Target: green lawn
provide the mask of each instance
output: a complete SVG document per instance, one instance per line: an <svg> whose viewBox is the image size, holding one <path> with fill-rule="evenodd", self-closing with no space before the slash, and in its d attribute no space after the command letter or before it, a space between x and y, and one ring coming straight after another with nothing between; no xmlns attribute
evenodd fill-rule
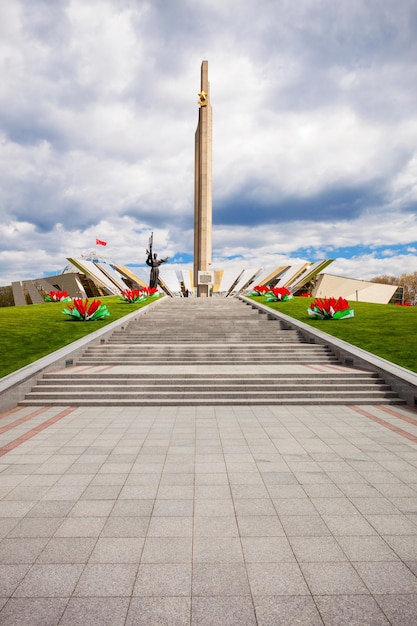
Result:
<svg viewBox="0 0 417 626"><path fill-rule="evenodd" d="M350 301L350 306L354 309L355 317L342 320L315 320L308 315L307 309L314 298L295 297L287 302L267 303L263 297L251 297L255 302L260 302L322 331L352 344L413 371L417 373L417 307L404 307L393 305L374 304Z"/></svg>
<svg viewBox="0 0 417 626"><path fill-rule="evenodd" d="M61 313L65 307L65 303L49 303L19 307L10 307L0 308L0 378L114 321L135 310L146 306L147 302L133 305L124 303L116 296L100 298L110 312L110 316L98 322L76 322ZM266 303L264 297L252 297L255 301L260 302L332 335L411 370L417 373L417 307L405 307L350 302L355 311L355 317L337 321L330 320L326 321L314 320L307 315L307 308L313 299L307 298L295 298L283 303Z"/></svg>
<svg viewBox="0 0 417 626"><path fill-rule="evenodd" d="M120 300L117 295L107 297L100 297L100 301L107 306L110 316L98 321L81 322L72 320L69 316L62 313L67 303L50 303L13 307L0 307L0 378L21 368L50 353L111 323L133 311L139 309L153 301L152 297L141 303L127 304Z"/></svg>

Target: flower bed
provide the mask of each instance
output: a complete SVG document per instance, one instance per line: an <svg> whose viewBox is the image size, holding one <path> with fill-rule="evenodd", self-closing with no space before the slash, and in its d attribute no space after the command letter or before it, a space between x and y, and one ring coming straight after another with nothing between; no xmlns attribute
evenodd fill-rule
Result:
<svg viewBox="0 0 417 626"><path fill-rule="evenodd" d="M121 292L120 299L128 303L134 303L146 300L148 294L143 290L137 290L127 289Z"/></svg>
<svg viewBox="0 0 417 626"><path fill-rule="evenodd" d="M348 301L341 297L337 298L332 297L330 298L316 298L307 310L309 315L318 319L345 319L354 316L354 310L349 307Z"/></svg>
<svg viewBox="0 0 417 626"><path fill-rule="evenodd" d="M253 296L261 296L265 295L271 291L269 287L265 285L259 285L254 287L253 288L251 294Z"/></svg>
<svg viewBox="0 0 417 626"><path fill-rule="evenodd" d="M292 298L293 296L289 290L285 287L276 287L269 291L266 295L266 302L286 301Z"/></svg>
<svg viewBox="0 0 417 626"><path fill-rule="evenodd" d="M80 298L74 298L73 303L63 310L63 314L69 315L73 320L80 321L96 321L104 318L110 315L106 305L104 305L98 300L93 300L90 304L88 298L84 301Z"/></svg>
<svg viewBox="0 0 417 626"><path fill-rule="evenodd" d="M66 302L71 300L71 298L69 295L66 291L50 291L45 297L45 302Z"/></svg>

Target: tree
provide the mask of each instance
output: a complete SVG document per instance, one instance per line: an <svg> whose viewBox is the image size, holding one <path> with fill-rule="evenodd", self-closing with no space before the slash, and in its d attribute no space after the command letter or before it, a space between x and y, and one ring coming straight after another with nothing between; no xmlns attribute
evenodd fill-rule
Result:
<svg viewBox="0 0 417 626"><path fill-rule="evenodd" d="M403 273L400 277L396 277L389 275L383 275L372 278L371 281L372 282L396 285L404 287L404 302L411 302L414 306L417 302L417 271L411 274L407 274Z"/></svg>

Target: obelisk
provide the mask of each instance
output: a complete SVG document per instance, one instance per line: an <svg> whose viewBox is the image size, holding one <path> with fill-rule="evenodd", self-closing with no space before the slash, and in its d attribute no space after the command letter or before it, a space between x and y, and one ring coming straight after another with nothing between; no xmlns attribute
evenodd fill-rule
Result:
<svg viewBox="0 0 417 626"><path fill-rule="evenodd" d="M208 78L208 61L203 61L201 67L201 87L198 96L199 113L198 124L195 136L195 185L194 208L194 285L197 289L197 297L208 297L210 293L210 281L208 272L211 272L212 252L212 108L210 102L210 88Z"/></svg>

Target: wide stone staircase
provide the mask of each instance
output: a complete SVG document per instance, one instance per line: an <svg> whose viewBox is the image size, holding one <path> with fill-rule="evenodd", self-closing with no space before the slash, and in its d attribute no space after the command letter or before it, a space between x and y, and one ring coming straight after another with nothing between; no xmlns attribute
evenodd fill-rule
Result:
<svg viewBox="0 0 417 626"><path fill-rule="evenodd" d="M88 347L75 366L44 374L37 384L21 403L29 405L141 406L158 405L295 404L405 404L377 374L340 365L328 347L307 342L298 331L236 299L219 297L207 299L176 299L166 298L112 334L107 343Z"/></svg>

